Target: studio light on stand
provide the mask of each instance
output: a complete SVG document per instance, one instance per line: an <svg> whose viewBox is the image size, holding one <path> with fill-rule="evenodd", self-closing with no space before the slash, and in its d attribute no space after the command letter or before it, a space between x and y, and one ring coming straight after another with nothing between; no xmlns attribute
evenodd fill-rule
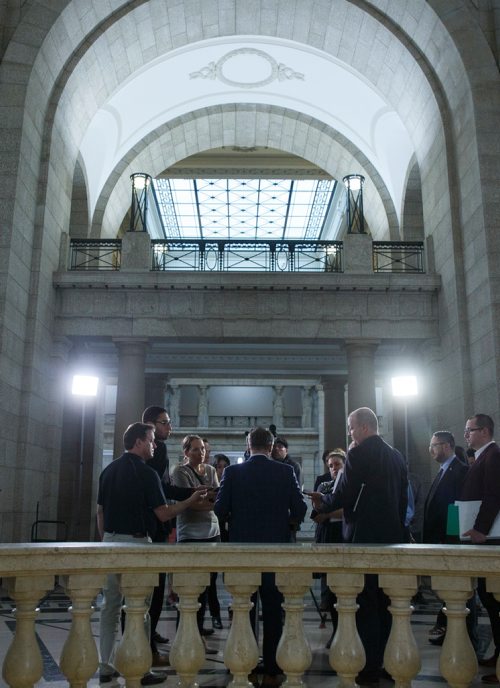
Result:
<svg viewBox="0 0 500 688"><path fill-rule="evenodd" d="M98 377L85 375L73 375L71 391L72 395L81 398L81 411L80 442L78 479L76 505L76 517L73 518L73 523L72 536L79 533L80 528L83 474L84 459L85 420L87 398L97 396L99 380Z"/></svg>
<svg viewBox="0 0 500 688"><path fill-rule="evenodd" d="M132 193L129 231L147 231L147 221L149 189L152 182L152 177L146 173L135 173L130 176L132 184Z"/></svg>
<svg viewBox="0 0 500 688"><path fill-rule="evenodd" d="M347 191L347 202L346 206L347 220L347 228L348 234L365 234L363 207L363 186L365 179L364 175L356 174L350 174L342 178Z"/></svg>
<svg viewBox="0 0 500 688"><path fill-rule="evenodd" d="M409 460L408 453L408 447L409 443L408 439L408 399L418 395L418 389L417 378L413 375L408 375L404 376L396 376L391 378L392 389L392 393L394 397L402 398L404 406L404 423L405 445L405 458L407 462Z"/></svg>

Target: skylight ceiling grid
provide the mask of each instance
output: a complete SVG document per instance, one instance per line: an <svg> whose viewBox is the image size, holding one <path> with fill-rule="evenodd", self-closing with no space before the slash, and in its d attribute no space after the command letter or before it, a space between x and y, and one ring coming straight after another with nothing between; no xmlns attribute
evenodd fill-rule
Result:
<svg viewBox="0 0 500 688"><path fill-rule="evenodd" d="M168 185L175 208L175 214L170 213L170 222L165 224L170 238L200 239L253 241L258 240L285 240L318 239L335 185L335 181L316 180L238 179L158 179L154 181L156 189ZM171 225L172 214L177 218L178 231ZM159 192L158 197L167 198L169 194ZM161 212L165 216L165 207Z"/></svg>

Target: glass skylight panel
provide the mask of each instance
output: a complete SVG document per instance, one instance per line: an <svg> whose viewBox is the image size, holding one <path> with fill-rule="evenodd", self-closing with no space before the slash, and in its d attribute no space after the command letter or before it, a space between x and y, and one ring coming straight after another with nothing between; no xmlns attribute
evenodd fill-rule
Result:
<svg viewBox="0 0 500 688"><path fill-rule="evenodd" d="M168 238L245 241L266 240L314 240L320 238L323 224L335 186L335 180L225 179L176 179L158 179L154 181ZM175 213L168 207L169 199L175 208Z"/></svg>

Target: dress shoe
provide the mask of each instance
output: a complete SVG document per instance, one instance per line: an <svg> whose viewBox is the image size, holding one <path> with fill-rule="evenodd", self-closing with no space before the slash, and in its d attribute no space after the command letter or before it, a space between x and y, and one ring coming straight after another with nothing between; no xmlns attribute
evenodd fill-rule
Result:
<svg viewBox="0 0 500 688"><path fill-rule="evenodd" d="M99 677L99 683L108 683L117 678L120 676L119 672L115 670L113 673L109 674L100 674Z"/></svg>
<svg viewBox="0 0 500 688"><path fill-rule="evenodd" d="M159 666L170 666L169 657L167 654L165 654L157 652L153 652L152 655L152 665L156 667Z"/></svg>
<svg viewBox="0 0 500 688"><path fill-rule="evenodd" d="M428 637L428 641L432 644L438 646L442 646L443 644L446 633L446 628L439 626L434 626L429 632Z"/></svg>
<svg viewBox="0 0 500 688"><path fill-rule="evenodd" d="M163 682L168 678L166 672L161 672L149 671L142 677L140 682L142 686L147 686L156 685Z"/></svg>
<svg viewBox="0 0 500 688"><path fill-rule="evenodd" d="M389 672L384 668L383 667L380 671L380 678L381 678L392 683L395 683L395 680Z"/></svg>
<svg viewBox="0 0 500 688"><path fill-rule="evenodd" d="M212 624L213 628L218 630L223 629L223 625L220 617L217 617L213 616L212 619Z"/></svg>
<svg viewBox="0 0 500 688"><path fill-rule="evenodd" d="M219 652L214 648L211 648L207 646L206 640L203 637L202 639L204 646L206 655L215 655Z"/></svg>
<svg viewBox="0 0 500 688"><path fill-rule="evenodd" d="M482 676L481 679L482 683L488 684L491 685L499 684L500 683L498 678L496 674L492 673L494 674L487 674Z"/></svg>
<svg viewBox="0 0 500 688"><path fill-rule="evenodd" d="M209 636L213 634L215 630L211 629L207 629L203 628L200 631L200 635L203 636Z"/></svg>
<svg viewBox="0 0 500 688"><path fill-rule="evenodd" d="M487 658L482 658L478 659L478 663L480 666L489 667L495 667L497 662L497 655L493 655Z"/></svg>
<svg viewBox="0 0 500 688"><path fill-rule="evenodd" d="M152 635L152 640L156 643L161 644L165 644L169 642L169 639L163 636L159 633L155 631Z"/></svg>

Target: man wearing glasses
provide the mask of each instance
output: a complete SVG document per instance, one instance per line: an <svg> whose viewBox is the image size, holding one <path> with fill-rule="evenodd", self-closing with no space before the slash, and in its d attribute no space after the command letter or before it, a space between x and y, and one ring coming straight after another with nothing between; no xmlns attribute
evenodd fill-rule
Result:
<svg viewBox="0 0 500 688"><path fill-rule="evenodd" d="M500 544L500 540L491 539L487 540L487 536L500 509L500 448L493 439L494 429L494 423L490 416L483 414L477 414L467 419L464 431L464 437L469 447L475 450L475 458L469 470L464 482L461 495L461 499L465 501L474 500L481 500L481 505L473 527L462 535L470 536L472 544ZM493 656L479 661L482 666L495 666L500 649L500 603L494 598L493 594L486 592L485 578L478 578L478 593L481 601L488 613L491 625L495 651ZM488 674L482 677L483 684L498 684L497 674Z"/></svg>
<svg viewBox="0 0 500 688"><path fill-rule="evenodd" d="M150 423L154 425L155 431L155 447L153 457L148 460L148 466L154 469L159 476L165 497L169 500L185 501L194 491L190 488L175 487L170 481L168 452L165 442L170 436L172 429L170 418L165 408L158 406L150 406L144 410L142 417L143 423ZM163 602L166 582L166 573L159 573L159 584L154 589L149 610L151 629L150 641L153 658L153 666L169 666L169 660L168 655L159 652L158 644L167 643L168 639L162 636L156 630L163 606ZM162 523L158 521L155 534L151 537L154 543L165 543L173 527L171 522Z"/></svg>
<svg viewBox="0 0 500 688"><path fill-rule="evenodd" d="M438 544L457 542L457 537L453 540L446 534L447 527L448 505L453 504L459 498L464 480L468 470L468 466L461 462L455 454L455 440L453 434L447 431L437 431L432 435L429 446L429 453L432 459L439 464L439 470L430 487L424 506L423 543ZM442 645L446 632L447 620L442 608L438 614L434 627L429 631L429 642L436 645ZM470 613L467 618L469 631L472 636L474 621Z"/></svg>

